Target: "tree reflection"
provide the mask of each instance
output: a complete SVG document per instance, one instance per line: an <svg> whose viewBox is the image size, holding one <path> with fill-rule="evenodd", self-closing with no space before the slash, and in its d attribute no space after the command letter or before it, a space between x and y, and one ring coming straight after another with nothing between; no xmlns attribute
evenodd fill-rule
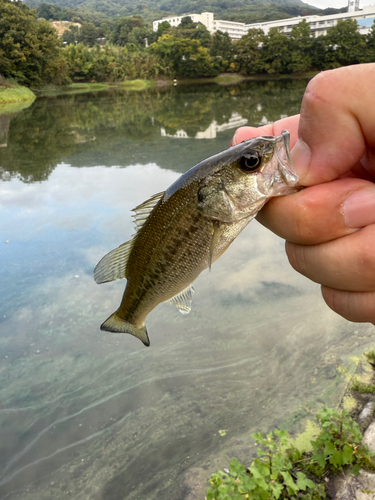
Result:
<svg viewBox="0 0 375 500"><path fill-rule="evenodd" d="M206 137L203 132L208 130L211 124L232 126L229 121L235 116L253 126L277 120L282 116L298 113L303 92L306 85L306 81L269 81L265 82L245 82L238 85L224 86L210 84L181 86L137 92L115 90L38 99L32 106L13 115L2 116L2 147L0 151L0 177L5 180L18 175L23 182L38 182L46 179L58 163L65 162L75 166L111 165L128 166L136 161L154 162L164 167L183 171L190 166L184 164L183 148L192 148L191 140L197 137ZM195 141L194 148L197 152L197 161L212 154L209 141ZM176 131L184 131L184 136L189 138L185 145L176 143ZM181 161L176 165L176 158L181 157ZM165 137L161 137L163 129Z"/></svg>

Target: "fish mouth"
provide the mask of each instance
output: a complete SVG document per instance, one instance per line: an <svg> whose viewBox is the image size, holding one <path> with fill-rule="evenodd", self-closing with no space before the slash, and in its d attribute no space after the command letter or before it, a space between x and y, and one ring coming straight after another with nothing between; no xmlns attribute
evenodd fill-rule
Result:
<svg viewBox="0 0 375 500"><path fill-rule="evenodd" d="M283 130L281 134L274 138L274 157L264 170L259 172L261 176L259 179L258 188L268 197L279 196L296 192L301 188L297 186L299 178L295 170L290 153L290 135L288 130Z"/></svg>
<svg viewBox="0 0 375 500"><path fill-rule="evenodd" d="M279 168L280 174L286 185L290 187L294 187L297 183L299 179L294 167L292 159L290 153L290 136L289 131L285 129L277 139L276 144L275 153L279 163Z"/></svg>

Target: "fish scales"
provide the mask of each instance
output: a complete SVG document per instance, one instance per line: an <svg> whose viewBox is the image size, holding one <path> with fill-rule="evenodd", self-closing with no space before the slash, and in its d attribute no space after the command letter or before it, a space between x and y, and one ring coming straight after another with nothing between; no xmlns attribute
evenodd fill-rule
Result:
<svg viewBox="0 0 375 500"><path fill-rule="evenodd" d="M102 283L126 277L127 283L120 306L101 326L102 330L127 333L138 337L145 345L149 345L149 337L144 322L148 314L161 302L170 300L184 315L190 311L193 288L192 284L199 274L221 256L238 235L270 198L295 192L298 179L293 167L289 152L289 133L285 131L278 137L260 137L248 140L200 163L184 174L163 193L156 195L135 209L137 231L132 240L109 252L97 265L94 272L95 282Z"/></svg>
<svg viewBox="0 0 375 500"><path fill-rule="evenodd" d="M158 303L168 300L192 283L202 270L206 267L212 224L194 209L195 201L194 183L176 194L163 203L159 202L144 225L136 236L132 253L129 259L127 270L128 276L127 290L119 310L120 314L136 326L142 325L146 316Z"/></svg>

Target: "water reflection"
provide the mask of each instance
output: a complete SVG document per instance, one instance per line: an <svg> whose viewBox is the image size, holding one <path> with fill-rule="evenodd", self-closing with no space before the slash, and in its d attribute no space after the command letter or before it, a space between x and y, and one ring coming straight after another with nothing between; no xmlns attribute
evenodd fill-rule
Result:
<svg viewBox="0 0 375 500"><path fill-rule="evenodd" d="M197 280L192 312L184 317L170 304L159 305L147 318L153 346L146 348L134 337L101 333L98 326L118 305L125 285L121 282L97 286L92 279L93 266L108 251L130 238L133 231L129 210L178 178L178 170L228 145L233 130L219 130L215 138L204 141L161 137L160 130L184 130L193 137L214 122L227 124L235 112L250 121L249 108L262 117L295 112L303 90L276 88L182 90L151 94L101 94L38 101L11 119L7 147L0 150L0 165L5 172L0 187L1 218L0 223L1 294L0 319L0 497L10 499L71 498L188 500L204 497L205 482L211 472L225 464L225 455L243 457L250 451L249 433L281 424L290 426L322 405L340 399L343 381L336 371L336 364L350 353L364 348L372 341L372 327L347 323L324 307L318 287L293 272L286 261L283 242L253 221L221 259ZM174 115L176 129L166 127L172 120L171 108L190 108L188 112ZM275 109L267 115L262 103L272 100L274 92ZM22 129L25 133L24 145L19 148ZM192 108L198 108L194 125ZM142 118L147 134L137 120ZM284 97L283 107L276 97Z"/></svg>
<svg viewBox="0 0 375 500"><path fill-rule="evenodd" d="M280 83L269 82L245 84L229 88L216 86L198 87L181 87L138 93L131 93L116 91L81 94L38 100L30 107L12 116L2 115L1 132L5 146L0 151L0 165L3 169L2 177L18 175L25 183L46 180L57 164L64 161L78 167L101 165L133 165L136 158L143 163L154 163L181 173L202 159L221 150L223 141L228 145L233 130L240 124L259 124L277 119L287 110L288 114L297 113L305 82ZM215 132L209 144L194 144L194 151L191 155L192 146L189 139L184 146L171 139L181 130L190 138L201 137L212 132L214 127ZM162 134L165 142L159 142Z"/></svg>
<svg viewBox="0 0 375 500"><path fill-rule="evenodd" d="M232 130L238 128L247 124L247 119L242 118L240 114L236 113L232 113L232 115L227 123L224 123L220 125L215 120L210 124L206 130L195 133L194 139L213 139L217 137L217 133L227 130ZM161 126L161 137L171 137L181 139L185 139L190 138L186 131L182 129L178 130L174 135L167 133L165 128Z"/></svg>

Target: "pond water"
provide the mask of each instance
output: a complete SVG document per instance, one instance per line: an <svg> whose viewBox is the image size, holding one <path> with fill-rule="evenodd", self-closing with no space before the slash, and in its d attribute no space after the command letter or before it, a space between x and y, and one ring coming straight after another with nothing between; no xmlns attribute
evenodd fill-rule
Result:
<svg viewBox="0 0 375 500"><path fill-rule="evenodd" d="M346 385L336 369L338 363L347 363L351 355L368 347L373 339L373 326L350 324L330 311L323 301L318 286L295 273L288 264L283 241L253 221L220 260L198 278L191 314L183 316L170 304L159 305L147 318L151 347L146 349L136 337L100 332L99 326L118 306L125 285L122 281L96 286L92 270L103 255L132 237L131 209L154 194L167 188L180 174L204 158L227 148L236 127L246 124L259 125L298 112L306 81L249 83L224 87L214 85L188 86L141 92L110 91L41 98L19 113L0 116L0 486L1 499L54 499L153 500L203 499L208 477L233 456L243 459L251 454L251 432L266 431L278 425L293 430L304 417L311 415L324 404L338 404Z"/></svg>

